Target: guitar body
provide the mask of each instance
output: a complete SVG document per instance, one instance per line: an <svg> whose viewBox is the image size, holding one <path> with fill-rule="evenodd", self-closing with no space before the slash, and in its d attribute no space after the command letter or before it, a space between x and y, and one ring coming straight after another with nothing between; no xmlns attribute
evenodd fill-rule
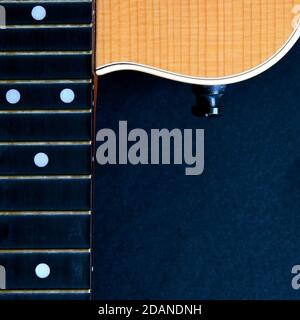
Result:
<svg viewBox="0 0 300 320"><path fill-rule="evenodd" d="M282 58L292 47L300 36L299 22L300 4L295 0L147 0L96 0L96 60L97 74L101 75L119 70L133 70L140 71L170 79L194 84L207 85L227 84L241 81L252 77L268 69Z"/></svg>

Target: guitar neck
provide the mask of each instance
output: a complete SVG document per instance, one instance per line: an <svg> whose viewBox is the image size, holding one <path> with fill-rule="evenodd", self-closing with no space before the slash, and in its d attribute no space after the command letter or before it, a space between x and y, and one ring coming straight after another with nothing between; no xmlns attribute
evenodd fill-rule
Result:
<svg viewBox="0 0 300 320"><path fill-rule="evenodd" d="M0 299L90 299L90 234L91 200L91 155L92 71L92 1L68 2L62 1L48 2L11 1L3 4L6 11L6 29L0 29L0 155L1 159L0 174L0 285Z"/></svg>

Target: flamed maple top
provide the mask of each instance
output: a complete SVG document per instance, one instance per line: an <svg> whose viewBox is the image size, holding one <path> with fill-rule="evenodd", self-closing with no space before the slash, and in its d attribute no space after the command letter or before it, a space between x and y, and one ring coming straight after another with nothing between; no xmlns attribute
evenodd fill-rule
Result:
<svg viewBox="0 0 300 320"><path fill-rule="evenodd" d="M283 57L290 49L299 37L298 23L300 14L300 0L124 0L96 0L96 65L98 74L103 74L117 70L126 69L138 70L181 81L201 84L220 83L230 83L249 78L267 69Z"/></svg>

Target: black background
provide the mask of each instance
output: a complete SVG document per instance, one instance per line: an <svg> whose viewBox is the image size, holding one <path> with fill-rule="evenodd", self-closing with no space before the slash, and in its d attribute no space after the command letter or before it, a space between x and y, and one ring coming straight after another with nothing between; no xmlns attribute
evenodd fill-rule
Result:
<svg viewBox="0 0 300 320"><path fill-rule="evenodd" d="M149 130L153 128L205 128L205 173L201 176L184 176L184 166L96 166L94 233L94 298L105 299L299 299L300 292L291 288L292 266L300 263L300 212L299 208L300 190L300 99L299 95L300 87L300 42L288 55L279 64L256 78L228 87L225 102L224 117L211 119L198 119L192 116L191 107L194 103L191 86L132 72L121 72L101 77L97 111L97 129L110 128L117 130L119 120L128 120L129 129L142 128Z"/></svg>

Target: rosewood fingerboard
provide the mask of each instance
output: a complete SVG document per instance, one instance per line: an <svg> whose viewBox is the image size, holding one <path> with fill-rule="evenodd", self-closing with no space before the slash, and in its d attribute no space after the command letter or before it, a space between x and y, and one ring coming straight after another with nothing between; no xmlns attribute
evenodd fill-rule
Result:
<svg viewBox="0 0 300 320"><path fill-rule="evenodd" d="M91 186L91 124L92 102L92 1L4 1L1 5L5 6L7 21L6 29L0 29L0 239L0 299L90 299L90 260ZM41 20L33 19L32 9L37 6L43 6L47 15ZM43 268L37 269L41 264L49 266L50 272L47 277L43 276ZM49 162L43 162L46 155ZM19 98L15 99L18 91Z"/></svg>
<svg viewBox="0 0 300 320"><path fill-rule="evenodd" d="M128 62L192 77L211 78L218 78L243 73L261 64L275 54L287 41L293 32L300 12L300 0L108 0L97 0L97 59L96 64L99 69L107 65Z"/></svg>

